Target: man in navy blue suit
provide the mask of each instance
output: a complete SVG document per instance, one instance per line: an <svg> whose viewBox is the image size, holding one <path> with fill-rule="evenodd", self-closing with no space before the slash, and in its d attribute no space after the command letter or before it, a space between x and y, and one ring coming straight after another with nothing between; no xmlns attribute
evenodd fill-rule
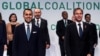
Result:
<svg viewBox="0 0 100 56"><path fill-rule="evenodd" d="M67 56L91 56L92 51L92 47L93 43L91 38L94 36L92 36L93 32L90 30L92 30L90 25L82 21L83 14L83 10L80 8L75 8L73 12L74 17L75 21L75 22L70 24L66 27L65 36L65 40L64 45L65 43L65 49Z"/></svg>
<svg viewBox="0 0 100 56"><path fill-rule="evenodd" d="M25 22L16 27L14 35L13 48L13 56L38 56L38 39L39 41L38 34L38 27L37 27L34 25L33 25L31 21L33 17L33 14L31 9L25 9L23 12L23 17L25 21L23 21Z"/></svg>
<svg viewBox="0 0 100 56"><path fill-rule="evenodd" d="M5 23L2 19L2 16L0 12L0 56L3 56L4 47L6 46L7 42L7 38L6 31L6 27Z"/></svg>

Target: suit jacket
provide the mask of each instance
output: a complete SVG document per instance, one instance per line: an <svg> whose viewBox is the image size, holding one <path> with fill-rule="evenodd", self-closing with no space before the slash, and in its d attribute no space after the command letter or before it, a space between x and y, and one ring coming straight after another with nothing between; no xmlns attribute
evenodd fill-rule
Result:
<svg viewBox="0 0 100 56"><path fill-rule="evenodd" d="M93 34L91 35L95 36L93 38L93 44L98 44L98 40L97 33L96 25L94 23L90 23L90 24L92 28Z"/></svg>
<svg viewBox="0 0 100 56"><path fill-rule="evenodd" d="M6 25L4 21L2 20L0 24L0 56L3 56L4 46L4 44L7 44L7 40L6 29Z"/></svg>
<svg viewBox="0 0 100 56"><path fill-rule="evenodd" d="M40 56L45 56L46 50L46 44L49 44L50 46L50 40L48 30L47 24L47 20L41 18L41 23L39 24L41 24L39 29L40 33L39 37L40 36L39 38L42 39L38 42L40 42L40 49L39 47L40 53L39 51ZM32 20L33 24L35 24L35 19Z"/></svg>
<svg viewBox="0 0 100 56"><path fill-rule="evenodd" d="M30 38L28 41L25 29L25 27L24 23L16 27L14 35L13 45L13 49L12 53L13 51L13 56L38 56L38 49L39 45L38 42L39 44L39 39L38 34L39 36L38 32L38 28L34 25L32 25L32 29L31 33Z"/></svg>
<svg viewBox="0 0 100 56"><path fill-rule="evenodd" d="M40 28L41 36L46 43L47 41L47 44L50 44L50 40L48 30L47 24L47 20L41 18L41 22L40 25L41 23ZM35 19L32 20L33 24L35 24Z"/></svg>
<svg viewBox="0 0 100 56"><path fill-rule="evenodd" d="M8 44L7 43L7 39L6 30L6 26L5 21L2 20L2 23L0 23L0 45Z"/></svg>
<svg viewBox="0 0 100 56"><path fill-rule="evenodd" d="M77 30L76 23L71 23L73 24L68 25L66 29L65 38L65 48L67 56L85 56L89 53L91 53L92 49L92 43L91 36L92 38L91 33L92 35L90 25L86 23L83 23L83 34L81 38L80 38Z"/></svg>
<svg viewBox="0 0 100 56"><path fill-rule="evenodd" d="M57 22L56 31L57 36L58 35L60 43L61 41L65 41L62 39L62 36L66 35L65 34L65 30L67 26L66 27L63 20L64 19L60 20ZM73 22L74 21L68 20L67 21L67 25Z"/></svg>

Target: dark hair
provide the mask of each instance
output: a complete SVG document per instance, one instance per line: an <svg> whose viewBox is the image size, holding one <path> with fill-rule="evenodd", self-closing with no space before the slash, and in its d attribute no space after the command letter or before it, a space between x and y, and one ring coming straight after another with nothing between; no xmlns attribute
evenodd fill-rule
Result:
<svg viewBox="0 0 100 56"><path fill-rule="evenodd" d="M62 14L67 13L68 15L67 11L62 11Z"/></svg>
<svg viewBox="0 0 100 56"><path fill-rule="evenodd" d="M73 11L73 13L74 15L77 10L81 10L81 11L83 15L83 10L80 8L75 8Z"/></svg>
<svg viewBox="0 0 100 56"><path fill-rule="evenodd" d="M23 14L24 14L26 10L28 10L32 12L32 10L27 8L28 9L24 9Z"/></svg>
<svg viewBox="0 0 100 56"><path fill-rule="evenodd" d="M2 23L2 16L0 12L0 23Z"/></svg>
<svg viewBox="0 0 100 56"><path fill-rule="evenodd" d="M17 17L15 13L11 13L13 14L10 14L9 18L9 22L11 22L11 19L12 15L15 15L16 19L17 22Z"/></svg>
<svg viewBox="0 0 100 56"><path fill-rule="evenodd" d="M85 13L85 19L88 14L91 18L91 14L87 13L86 15Z"/></svg>

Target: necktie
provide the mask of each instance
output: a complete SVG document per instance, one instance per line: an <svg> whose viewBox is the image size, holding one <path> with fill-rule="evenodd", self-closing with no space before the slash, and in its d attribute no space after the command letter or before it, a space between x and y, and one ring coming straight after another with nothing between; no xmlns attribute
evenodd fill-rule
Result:
<svg viewBox="0 0 100 56"><path fill-rule="evenodd" d="M30 37L30 27L31 26L27 25L27 37L28 41Z"/></svg>
<svg viewBox="0 0 100 56"><path fill-rule="evenodd" d="M67 23L65 19L65 28L67 25Z"/></svg>
<svg viewBox="0 0 100 56"><path fill-rule="evenodd" d="M82 32L83 34L81 24L80 23L78 24L79 28L79 36L82 37Z"/></svg>
<svg viewBox="0 0 100 56"><path fill-rule="evenodd" d="M39 19L37 19L37 25L39 28Z"/></svg>

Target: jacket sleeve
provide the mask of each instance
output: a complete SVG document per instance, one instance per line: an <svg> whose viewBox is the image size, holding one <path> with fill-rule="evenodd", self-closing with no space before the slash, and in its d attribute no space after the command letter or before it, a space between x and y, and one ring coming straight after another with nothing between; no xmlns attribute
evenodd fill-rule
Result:
<svg viewBox="0 0 100 56"><path fill-rule="evenodd" d="M62 39L61 37L65 35L63 33L62 35L61 27L59 22L58 20L56 27L56 33L58 36L58 37Z"/></svg>
<svg viewBox="0 0 100 56"><path fill-rule="evenodd" d="M13 39L12 50L12 56L18 56L17 51L18 53L17 49L18 51L17 47L18 49L18 40L19 34L18 30L19 32L18 27L16 27L15 30Z"/></svg>
<svg viewBox="0 0 100 56"><path fill-rule="evenodd" d="M65 51L67 55L67 56L71 56L70 49L70 44L69 46L70 40L70 29L68 25L66 28L65 34L64 45Z"/></svg>
<svg viewBox="0 0 100 56"><path fill-rule="evenodd" d="M48 29L48 25L46 20L45 25L46 23L45 30L46 40L46 44L49 44L50 46L50 39Z"/></svg>
<svg viewBox="0 0 100 56"><path fill-rule="evenodd" d="M7 38L6 27L5 21L1 22L3 23L3 35L4 37L3 38L4 44L7 44Z"/></svg>
<svg viewBox="0 0 100 56"><path fill-rule="evenodd" d="M98 44L98 40L97 33L96 25L94 24L93 28L94 32L93 30L94 39L93 37L94 41L94 44Z"/></svg>

